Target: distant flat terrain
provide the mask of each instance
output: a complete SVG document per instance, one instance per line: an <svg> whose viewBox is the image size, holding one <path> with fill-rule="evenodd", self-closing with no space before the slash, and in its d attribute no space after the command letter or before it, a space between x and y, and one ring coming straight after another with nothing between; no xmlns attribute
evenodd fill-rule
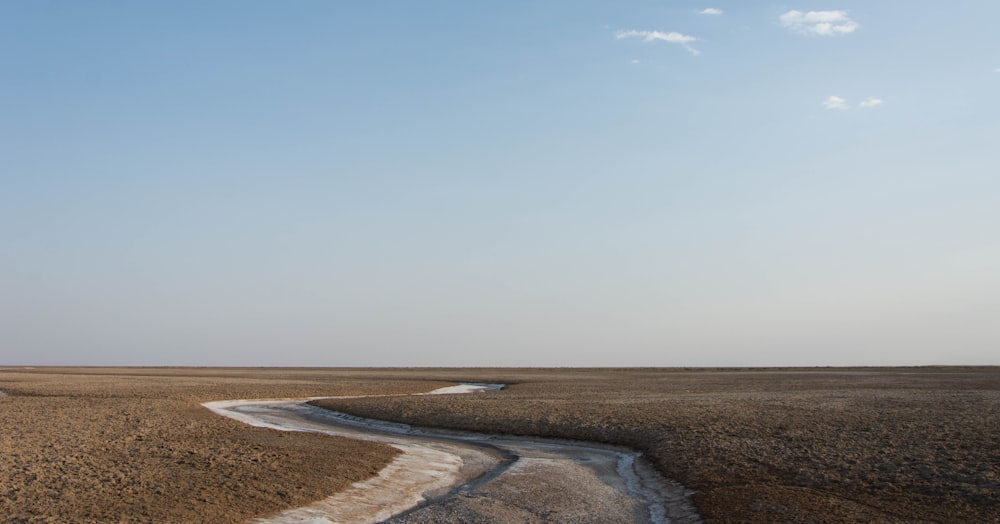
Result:
<svg viewBox="0 0 1000 524"><path fill-rule="evenodd" d="M693 500L706 520L772 522L890 522L895 521L1000 522L1000 368L908 368L900 369L704 370L525 370L465 371L463 376L478 380L512 384L498 394L445 397L418 397L319 401L315 403L356 415L428 426L581 439L622 444L645 451L664 474L697 491ZM428 378L447 378L449 374L427 374Z"/></svg>
<svg viewBox="0 0 1000 524"><path fill-rule="evenodd" d="M705 519L720 521L1000 521L1000 368L809 369L779 370L583 369L230 369L208 368L0 368L0 424L0 513L7 521L237 522L315 501L375 474L397 454L388 446L317 435L283 433L248 426L214 415L199 405L204 401L245 398L278 398L423 392L457 381L497 382L511 384L499 393L456 396L390 397L320 401L321 405L358 415L430 426L602 441L642 449L664 474L697 491L694 500Z"/></svg>

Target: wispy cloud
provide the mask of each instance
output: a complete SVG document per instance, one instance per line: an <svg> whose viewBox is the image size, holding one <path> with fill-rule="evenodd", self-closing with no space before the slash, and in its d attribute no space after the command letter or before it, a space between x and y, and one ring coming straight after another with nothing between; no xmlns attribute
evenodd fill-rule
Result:
<svg viewBox="0 0 1000 524"><path fill-rule="evenodd" d="M847 99L832 94L821 102L822 106L831 110L847 110L851 108L851 105L849 104ZM873 96L869 96L860 102L857 107L865 109L880 107L885 104L884 100Z"/></svg>
<svg viewBox="0 0 1000 524"><path fill-rule="evenodd" d="M641 30L621 30L615 33L615 39L640 38L644 42L650 42L663 41L682 45L690 54L697 56L701 52L691 46L691 42L699 41L696 37L676 32L668 32Z"/></svg>
<svg viewBox="0 0 1000 524"><path fill-rule="evenodd" d="M720 9L712 7L709 7L699 11L699 14L706 15L720 15L724 13L724 11Z"/></svg>
<svg viewBox="0 0 1000 524"><path fill-rule="evenodd" d="M865 108L873 108L881 106L885 103L882 99L875 97L868 97L860 103L858 107Z"/></svg>
<svg viewBox="0 0 1000 524"><path fill-rule="evenodd" d="M630 63L633 64L639 64L640 62L640 60L638 59L632 59Z"/></svg>
<svg viewBox="0 0 1000 524"><path fill-rule="evenodd" d="M822 102L823 107L827 109L836 110L845 110L849 109L846 99L835 95L830 96Z"/></svg>
<svg viewBox="0 0 1000 524"><path fill-rule="evenodd" d="M779 18L781 25L788 29L797 33L824 36L832 36L849 34L858 29L859 24L851 19L846 11L842 10L816 11L802 12L795 9L782 14Z"/></svg>

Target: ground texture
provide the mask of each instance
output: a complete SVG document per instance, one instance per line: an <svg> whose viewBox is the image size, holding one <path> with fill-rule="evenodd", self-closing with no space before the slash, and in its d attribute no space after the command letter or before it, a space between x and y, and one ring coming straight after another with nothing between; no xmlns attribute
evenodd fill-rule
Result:
<svg viewBox="0 0 1000 524"><path fill-rule="evenodd" d="M362 371L353 372L353 380L344 373L282 370L60 369L15 370L0 368L0 390L9 394L0 398L0 522L235 522L312 502L375 474L398 453L388 446L318 435L258 429L215 415L199 405L209 400L427 391L442 384L407 381L366 380Z"/></svg>
<svg viewBox="0 0 1000 524"><path fill-rule="evenodd" d="M15 522L235 522L317 500L373 474L396 455L390 447L327 437L255 429L207 412L199 403L209 400L425 392L455 379L512 384L496 394L375 398L327 401L321 404L359 415L431 426L602 441L643 449L663 473L697 491L694 501L707 520L723 522L830 522L885 521L1000 522L1000 368L861 370L480 370L328 370L0 368L0 426L0 521Z"/></svg>
<svg viewBox="0 0 1000 524"><path fill-rule="evenodd" d="M465 378L513 384L499 394L320 401L320 405L359 415L427 426L593 440L627 445L645 451L664 474L697 491L693 499L706 520L732 522L890 522L895 521L1000 522L1000 369L924 369L901 370L822 371L538 370L467 370L458 374ZM450 372L425 376L444 379L456 377Z"/></svg>

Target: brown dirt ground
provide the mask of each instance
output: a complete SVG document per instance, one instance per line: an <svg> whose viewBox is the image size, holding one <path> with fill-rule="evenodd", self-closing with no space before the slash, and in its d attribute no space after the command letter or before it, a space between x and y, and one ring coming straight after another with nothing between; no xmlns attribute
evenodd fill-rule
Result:
<svg viewBox="0 0 1000 524"><path fill-rule="evenodd" d="M501 393L484 395L402 397L325 401L317 404L357 415L434 427L583 439L623 444L643 450L665 474L698 491L693 499L706 520L722 522L1000 522L1000 368L915 368L907 369L809 370L471 370L423 371L422 378L512 383Z"/></svg>
<svg viewBox="0 0 1000 524"><path fill-rule="evenodd" d="M0 368L0 389L10 396L0 396L0 522L237 522L318 500L376 473L398 453L388 446L304 433L287 433L250 427L207 411L199 403L211 400L357 394L422 392L445 384L408 380L373 380L374 374L363 370L283 370L38 368L34 369Z"/></svg>
<svg viewBox="0 0 1000 524"><path fill-rule="evenodd" d="M0 520L11 522L233 522L314 501L373 474L395 454L389 447L321 436L255 429L207 412L198 404L210 400L427 391L453 379L513 384L500 394L343 400L326 404L355 414L432 426L606 441L643 449L665 474L698 491L694 501L708 520L732 522L824 522L893 521L1000 522L1000 368L944 368L832 370L482 370L296 369L0 368L0 407Z"/></svg>

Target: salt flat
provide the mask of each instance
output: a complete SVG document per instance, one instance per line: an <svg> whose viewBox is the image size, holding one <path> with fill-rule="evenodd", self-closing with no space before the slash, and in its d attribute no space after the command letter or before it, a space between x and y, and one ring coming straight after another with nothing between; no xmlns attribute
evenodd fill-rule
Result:
<svg viewBox="0 0 1000 524"><path fill-rule="evenodd" d="M282 433L221 418L199 405L203 402L239 398L291 398L424 392L460 381L509 384L503 391L486 395L439 395L346 399L318 403L357 415L423 426L601 441L642 450L661 473L695 490L694 503L705 518L723 521L904 521L979 522L1000 520L1000 456L1000 371L996 368L817 369L791 370L563 369L368 369L0 368L0 422L0 513L14 520L129 522L244 521L313 503L375 476L399 454L392 447L320 435ZM405 522L419 522L420 514L412 513ZM524 472L545 470L540 462Z"/></svg>
<svg viewBox="0 0 1000 524"><path fill-rule="evenodd" d="M427 429L347 416L295 400L234 400L204 403L213 412L256 427L265 427L285 431L307 431L389 444L401 452L378 476L310 505L282 512L259 522L275 524L298 522L342 522L373 523L388 519L400 522L546 522L645 523L662 524L700 521L684 487L661 477L635 450L584 442ZM414 395L453 395L501 390L501 384L461 384Z"/></svg>

